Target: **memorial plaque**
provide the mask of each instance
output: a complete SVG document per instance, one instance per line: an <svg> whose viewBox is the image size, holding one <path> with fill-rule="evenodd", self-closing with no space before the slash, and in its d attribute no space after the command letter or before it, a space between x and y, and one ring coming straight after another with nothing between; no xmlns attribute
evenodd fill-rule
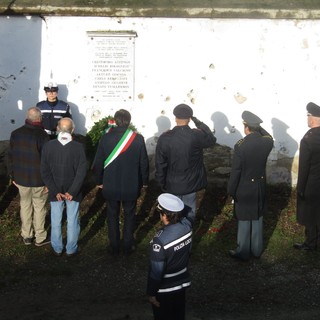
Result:
<svg viewBox="0 0 320 320"><path fill-rule="evenodd" d="M134 98L134 51L136 32L88 32L89 52L89 72L90 94L91 99L98 101L132 101Z"/></svg>

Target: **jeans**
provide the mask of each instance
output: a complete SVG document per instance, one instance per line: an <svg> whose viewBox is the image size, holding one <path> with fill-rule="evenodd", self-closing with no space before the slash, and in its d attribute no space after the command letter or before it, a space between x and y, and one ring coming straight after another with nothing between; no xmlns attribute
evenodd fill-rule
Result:
<svg viewBox="0 0 320 320"><path fill-rule="evenodd" d="M51 208L51 244L54 251L58 253L62 252L64 247L62 237L62 220L64 208L66 205L67 221L67 235L66 254L72 254L76 252L78 248L78 244L77 244L80 232L79 213L79 202L66 200L68 201L54 201L50 202Z"/></svg>

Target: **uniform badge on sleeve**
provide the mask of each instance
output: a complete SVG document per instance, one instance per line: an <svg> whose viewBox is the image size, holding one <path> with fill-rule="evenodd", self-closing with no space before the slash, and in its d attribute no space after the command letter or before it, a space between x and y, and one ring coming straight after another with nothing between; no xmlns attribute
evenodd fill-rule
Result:
<svg viewBox="0 0 320 320"><path fill-rule="evenodd" d="M163 230L159 230L156 234L155 237L160 237L160 236L163 232Z"/></svg>
<svg viewBox="0 0 320 320"><path fill-rule="evenodd" d="M153 251L156 252L160 252L161 246L158 244L153 244Z"/></svg>

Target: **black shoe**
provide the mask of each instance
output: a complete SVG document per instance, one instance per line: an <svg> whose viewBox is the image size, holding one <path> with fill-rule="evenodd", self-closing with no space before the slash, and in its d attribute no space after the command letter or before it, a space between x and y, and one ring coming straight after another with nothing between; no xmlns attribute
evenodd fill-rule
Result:
<svg viewBox="0 0 320 320"><path fill-rule="evenodd" d="M248 261L248 259L245 259L240 256L235 250L229 250L229 254L232 258L242 261Z"/></svg>
<svg viewBox="0 0 320 320"><path fill-rule="evenodd" d="M314 248L309 246L305 243L295 243L293 246L295 249L307 251L312 251L316 249Z"/></svg>
<svg viewBox="0 0 320 320"><path fill-rule="evenodd" d="M135 246L132 246L128 248L124 248L124 255L127 256L131 255L136 249Z"/></svg>
<svg viewBox="0 0 320 320"><path fill-rule="evenodd" d="M66 253L66 256L69 257L74 257L78 255L79 253L78 249L77 251L76 251L73 253Z"/></svg>
<svg viewBox="0 0 320 320"><path fill-rule="evenodd" d="M119 256L120 252L120 251L118 247L109 247L108 249L108 253L111 255L115 257Z"/></svg>
<svg viewBox="0 0 320 320"><path fill-rule="evenodd" d="M35 246L40 247L51 243L51 242L50 238L47 237L47 238L40 242L35 242Z"/></svg>
<svg viewBox="0 0 320 320"><path fill-rule="evenodd" d="M22 236L23 242L25 245L31 245L33 240L32 238L23 238Z"/></svg>
<svg viewBox="0 0 320 320"><path fill-rule="evenodd" d="M52 250L53 254L58 257L61 257L62 256L62 252L57 252L54 250Z"/></svg>

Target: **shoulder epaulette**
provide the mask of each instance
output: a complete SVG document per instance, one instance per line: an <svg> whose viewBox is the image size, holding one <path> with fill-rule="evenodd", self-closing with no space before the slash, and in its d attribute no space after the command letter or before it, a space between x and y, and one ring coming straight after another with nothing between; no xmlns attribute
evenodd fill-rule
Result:
<svg viewBox="0 0 320 320"><path fill-rule="evenodd" d="M239 146L243 143L244 139L243 138L239 140L236 144L238 146Z"/></svg>

